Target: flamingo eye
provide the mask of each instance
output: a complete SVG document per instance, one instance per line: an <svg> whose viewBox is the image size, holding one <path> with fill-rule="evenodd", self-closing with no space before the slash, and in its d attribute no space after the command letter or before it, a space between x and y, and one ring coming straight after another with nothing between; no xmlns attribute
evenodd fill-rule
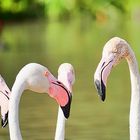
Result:
<svg viewBox="0 0 140 140"><path fill-rule="evenodd" d="M49 72L47 71L46 70L44 74L47 78L49 76Z"/></svg>

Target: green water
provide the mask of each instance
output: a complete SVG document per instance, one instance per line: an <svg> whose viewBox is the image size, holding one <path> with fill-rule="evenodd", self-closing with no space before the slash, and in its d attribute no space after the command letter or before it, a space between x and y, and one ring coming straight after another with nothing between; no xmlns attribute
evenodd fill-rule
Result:
<svg viewBox="0 0 140 140"><path fill-rule="evenodd" d="M128 20L124 22L121 21L115 22L108 21L104 23L100 23L87 19L86 21L76 20L65 22L59 22L47 23L47 21L41 21L25 23L12 23L5 25L4 29L1 35L1 41L5 47L0 49L0 72L6 81L9 87L11 88L17 74L20 69L26 64L32 62L36 62L46 66L57 77L57 69L61 63L68 62L75 67L76 81L73 87L73 99L71 111L71 115L66 124L66 140L129 140L129 128L128 123L130 95L130 85L129 72L126 61L124 61L118 66L114 68L108 80L107 89L107 100L103 103L100 101L93 83L93 75L101 56L102 49L106 41L115 36L119 36L127 40L131 45L136 54L137 59L140 61L139 52L139 41L140 31L139 24ZM24 140L53 140L54 138L58 105L46 94L39 94L25 90L20 103L20 124L22 135ZM0 128L0 140L9 140L8 126L4 129Z"/></svg>

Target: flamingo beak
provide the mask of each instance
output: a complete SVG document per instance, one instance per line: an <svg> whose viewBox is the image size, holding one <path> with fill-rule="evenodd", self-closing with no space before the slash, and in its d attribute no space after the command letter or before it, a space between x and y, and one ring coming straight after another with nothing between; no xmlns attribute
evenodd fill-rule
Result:
<svg viewBox="0 0 140 140"><path fill-rule="evenodd" d="M57 102L61 108L66 119L68 119L70 115L70 111L72 98L72 93L70 93L70 91L59 81L55 81L57 82L53 82L51 83L56 86L55 87L54 89L57 89L55 90L52 89L54 88L50 88L49 90L51 94L50 96L54 98Z"/></svg>
<svg viewBox="0 0 140 140"><path fill-rule="evenodd" d="M113 59L107 60L105 60L102 58L96 70L94 75L94 79L95 87L98 92L98 94L103 102L104 100L105 102L106 94L106 87L107 79L111 71L112 67L114 63Z"/></svg>
<svg viewBox="0 0 140 140"><path fill-rule="evenodd" d="M8 123L8 112L3 116L2 115L1 125L3 129Z"/></svg>

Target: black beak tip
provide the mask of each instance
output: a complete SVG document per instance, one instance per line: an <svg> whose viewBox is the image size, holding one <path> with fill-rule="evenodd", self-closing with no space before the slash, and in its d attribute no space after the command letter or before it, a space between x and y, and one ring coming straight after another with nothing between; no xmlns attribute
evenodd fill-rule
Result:
<svg viewBox="0 0 140 140"><path fill-rule="evenodd" d="M70 115L70 111L71 105L72 97L73 96L69 97L69 101L68 102L65 106L61 106L61 108L66 119L68 119Z"/></svg>
<svg viewBox="0 0 140 140"><path fill-rule="evenodd" d="M8 120L2 120L1 122L2 128L6 127L7 123L8 125Z"/></svg>
<svg viewBox="0 0 140 140"><path fill-rule="evenodd" d="M95 86L98 92L98 94L103 102L105 101L106 95L106 88L102 80L101 79L101 83L99 80L95 80L94 84L95 82Z"/></svg>
<svg viewBox="0 0 140 140"><path fill-rule="evenodd" d="M6 127L6 126L8 123L8 111L3 118L2 116L1 124L2 128Z"/></svg>
<svg viewBox="0 0 140 140"><path fill-rule="evenodd" d="M101 99L104 103L105 99L105 96L104 95L106 94L104 94L100 96Z"/></svg>
<svg viewBox="0 0 140 140"><path fill-rule="evenodd" d="M68 105L64 106L61 106L61 108L66 119L68 119L70 115L70 107L69 109Z"/></svg>
<svg viewBox="0 0 140 140"><path fill-rule="evenodd" d="M63 113L66 119L68 119L69 118L69 114L70 114L69 111L65 111L62 109L63 110ZM62 107L61 107L62 108Z"/></svg>

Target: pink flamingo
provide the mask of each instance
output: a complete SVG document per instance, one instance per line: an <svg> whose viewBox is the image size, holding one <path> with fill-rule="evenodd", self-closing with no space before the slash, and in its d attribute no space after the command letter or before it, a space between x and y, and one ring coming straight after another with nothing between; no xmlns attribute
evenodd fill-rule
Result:
<svg viewBox="0 0 140 140"><path fill-rule="evenodd" d="M136 58L135 59L135 55L133 51L129 45L126 41L118 37L115 37L111 39L105 44L102 55L102 58L96 70L94 77L95 85L102 100L104 101L105 99L106 87L107 79L113 67L116 66L124 57L127 61L129 66L131 82L131 96L130 113L130 117L129 121L130 125L130 140L140 140L140 79L139 70Z"/></svg>
<svg viewBox="0 0 140 140"><path fill-rule="evenodd" d="M68 89L70 92L71 94L72 92L72 85L74 84L75 80L74 68L73 68L71 64L65 63L61 65L60 66L58 70L58 80L62 82ZM64 140L65 132L65 120L67 119L65 119L62 111L60 106L59 105L58 114L57 123L55 135L55 140Z"/></svg>

